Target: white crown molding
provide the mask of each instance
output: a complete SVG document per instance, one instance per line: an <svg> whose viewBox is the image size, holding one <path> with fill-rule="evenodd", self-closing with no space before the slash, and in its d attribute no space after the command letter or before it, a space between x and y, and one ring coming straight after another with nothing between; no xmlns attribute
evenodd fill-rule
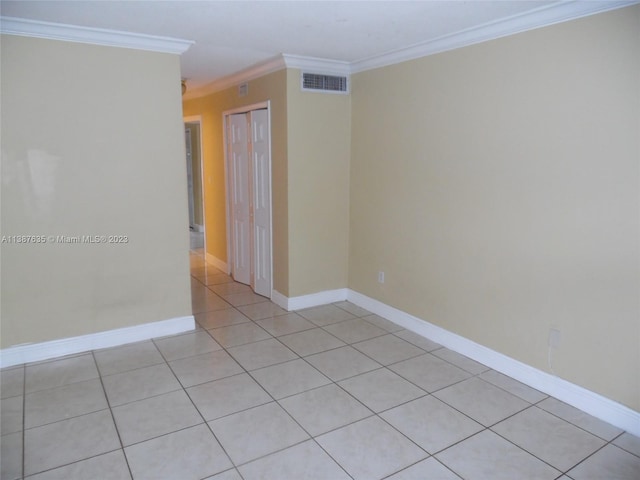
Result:
<svg viewBox="0 0 640 480"><path fill-rule="evenodd" d="M296 55L282 54L287 68L294 68L306 71L304 72L344 76L347 76L351 74L351 64L350 62L312 57L307 57Z"/></svg>
<svg viewBox="0 0 640 480"><path fill-rule="evenodd" d="M306 57L297 55L281 54L249 67L233 74L217 80L202 87L188 91L184 96L185 99L197 98L224 90L286 68L295 68L314 73L319 73L348 76L351 72L350 62L332 60L313 57Z"/></svg>
<svg viewBox="0 0 640 480"><path fill-rule="evenodd" d="M99 349L117 346L150 339L195 330L195 320L192 314L188 316L175 318L85 335L38 343L19 345L0 350L0 368L21 364L38 361Z"/></svg>
<svg viewBox="0 0 640 480"><path fill-rule="evenodd" d="M148 35L97 28L91 28L11 17L0 17L0 32L3 34L23 36L80 43L151 51L165 53L182 54L195 42L174 38Z"/></svg>
<svg viewBox="0 0 640 480"><path fill-rule="evenodd" d="M628 6L639 3L639 0L595 1L582 1L573 0L554 4L461 31L429 41L384 54L357 61L350 64L351 72L355 73L391 65L471 45L571 20Z"/></svg>
<svg viewBox="0 0 640 480"><path fill-rule="evenodd" d="M283 69L287 67L283 55L278 55L273 57L230 75L218 79L202 87L187 91L183 98L187 99L197 98L218 92Z"/></svg>

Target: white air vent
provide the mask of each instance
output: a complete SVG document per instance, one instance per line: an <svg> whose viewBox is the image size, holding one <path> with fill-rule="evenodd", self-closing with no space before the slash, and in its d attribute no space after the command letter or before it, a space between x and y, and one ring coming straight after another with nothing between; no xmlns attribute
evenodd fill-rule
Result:
<svg viewBox="0 0 640 480"><path fill-rule="evenodd" d="M339 76L302 72L301 79L301 87L303 91L309 91L346 94L348 93L348 78L345 76Z"/></svg>

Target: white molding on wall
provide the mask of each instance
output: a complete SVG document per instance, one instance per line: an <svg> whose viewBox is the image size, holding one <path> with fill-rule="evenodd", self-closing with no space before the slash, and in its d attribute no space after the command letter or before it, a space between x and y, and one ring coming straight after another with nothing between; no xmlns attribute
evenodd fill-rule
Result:
<svg viewBox="0 0 640 480"><path fill-rule="evenodd" d="M347 76L351 74L351 63L349 62L313 57L308 57L297 55L283 54L282 56L287 68L294 68L306 71L306 72L342 76Z"/></svg>
<svg viewBox="0 0 640 480"><path fill-rule="evenodd" d="M126 48L182 55L194 42L192 41L167 37L147 35L106 29L92 28L10 17L0 17L0 32L4 34L33 37L48 39L106 46Z"/></svg>
<svg viewBox="0 0 640 480"><path fill-rule="evenodd" d="M495 370L562 401L636 436L640 436L640 413L612 400L560 378L530 366L414 316L357 292L349 290L347 300L418 334L485 365Z"/></svg>
<svg viewBox="0 0 640 480"><path fill-rule="evenodd" d="M272 301L288 311L297 310L346 300L454 351L468 357L529 386L558 399L636 436L640 436L640 413L633 410L617 402L558 377L528 365L412 315L355 291L347 288L320 292L302 296L289 298L273 289Z"/></svg>
<svg viewBox="0 0 640 480"><path fill-rule="evenodd" d="M311 72L348 76L352 74L423 57L543 27L637 4L640 0L600 0L588 1L571 0L560 2L465 30L429 41L379 55L351 62L287 54L281 54L185 94L185 100L211 94L285 68L295 68Z"/></svg>
<svg viewBox="0 0 640 480"><path fill-rule="evenodd" d="M227 262L225 262L221 260L209 253L206 253L205 256L206 261L227 274L231 273L230 272Z"/></svg>
<svg viewBox="0 0 640 480"><path fill-rule="evenodd" d="M226 89L286 68L286 66L283 55L278 55L273 57L230 75L221 78L204 86L187 91L183 98L188 99L196 98L218 92Z"/></svg>
<svg viewBox="0 0 640 480"><path fill-rule="evenodd" d="M339 289L324 291L312 294L289 298L277 291L273 289L271 300L279 306L288 311L297 310L323 305L346 300L350 291L344 287L343 289Z"/></svg>
<svg viewBox="0 0 640 480"><path fill-rule="evenodd" d="M482 25L474 27L401 49L354 62L350 64L351 72L355 73L395 64L487 41L587 16L636 4L640 0L592 1L579 1L573 0L560 2Z"/></svg>
<svg viewBox="0 0 640 480"><path fill-rule="evenodd" d="M0 368L26 363L44 360L87 351L123 345L129 343L195 330L195 318L191 316L180 317L101 332L39 343L19 345L0 350Z"/></svg>

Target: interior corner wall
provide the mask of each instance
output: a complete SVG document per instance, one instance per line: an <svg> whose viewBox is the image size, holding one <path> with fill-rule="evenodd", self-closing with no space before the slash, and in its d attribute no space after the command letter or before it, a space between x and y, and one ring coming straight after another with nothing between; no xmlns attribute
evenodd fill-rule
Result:
<svg viewBox="0 0 640 480"><path fill-rule="evenodd" d="M300 85L300 69L289 69L287 87L289 179L289 242L290 282L289 297L293 297L347 287L348 277L349 220L349 172L351 137L351 97L347 95L302 91Z"/></svg>
<svg viewBox="0 0 640 480"><path fill-rule="evenodd" d="M180 63L176 55L7 35L1 35L1 137L2 161L1 222L1 344L1 348L79 336L191 315L187 194L184 140L180 99Z"/></svg>
<svg viewBox="0 0 640 480"><path fill-rule="evenodd" d="M551 327L561 332L561 344L551 353L555 374L640 412L640 114L640 6L636 5L354 75L352 79L352 134L349 287L543 371L549 371L548 338ZM385 284L377 284L377 271L385 271Z"/></svg>
<svg viewBox="0 0 640 480"><path fill-rule="evenodd" d="M240 97L236 86L205 96L183 101L184 116L202 115L201 129L202 143L203 182L206 252L223 262L227 262L226 202L226 188L223 131L223 112L270 100L271 128L272 175L272 206L273 288L284 295L288 295L289 287L288 227L288 180L286 70L283 69L248 82L248 94Z"/></svg>

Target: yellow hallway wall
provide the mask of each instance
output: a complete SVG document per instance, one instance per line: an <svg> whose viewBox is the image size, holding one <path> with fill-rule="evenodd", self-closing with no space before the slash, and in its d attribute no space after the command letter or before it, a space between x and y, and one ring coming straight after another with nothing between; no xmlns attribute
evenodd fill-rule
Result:
<svg viewBox="0 0 640 480"><path fill-rule="evenodd" d="M191 315L187 198L184 139L180 98L180 67L177 55L5 35L1 38L1 135L2 161L0 230L3 236L27 235L44 236L126 236L126 243L96 244L64 244L49 240L45 243L27 244L5 243L1 244L1 348L78 336Z"/></svg>
<svg viewBox="0 0 640 480"><path fill-rule="evenodd" d="M206 252L221 261L227 262L226 203L226 185L224 165L223 112L237 108L270 100L271 120L272 181L273 288L284 294L288 293L289 276L288 258L287 137L286 81L286 70L281 70L248 82L249 86L247 96L239 97L237 87L231 87L215 93L194 99L188 99L183 102L184 116L202 115L201 133L202 137L203 182Z"/></svg>
<svg viewBox="0 0 640 480"><path fill-rule="evenodd" d="M349 287L546 372L549 328L561 330L561 344L553 353L553 367L558 376L640 411L640 194L640 5L626 8L354 75L352 79L352 159L351 163ZM382 285L376 282L378 270L385 270L386 280Z"/></svg>

